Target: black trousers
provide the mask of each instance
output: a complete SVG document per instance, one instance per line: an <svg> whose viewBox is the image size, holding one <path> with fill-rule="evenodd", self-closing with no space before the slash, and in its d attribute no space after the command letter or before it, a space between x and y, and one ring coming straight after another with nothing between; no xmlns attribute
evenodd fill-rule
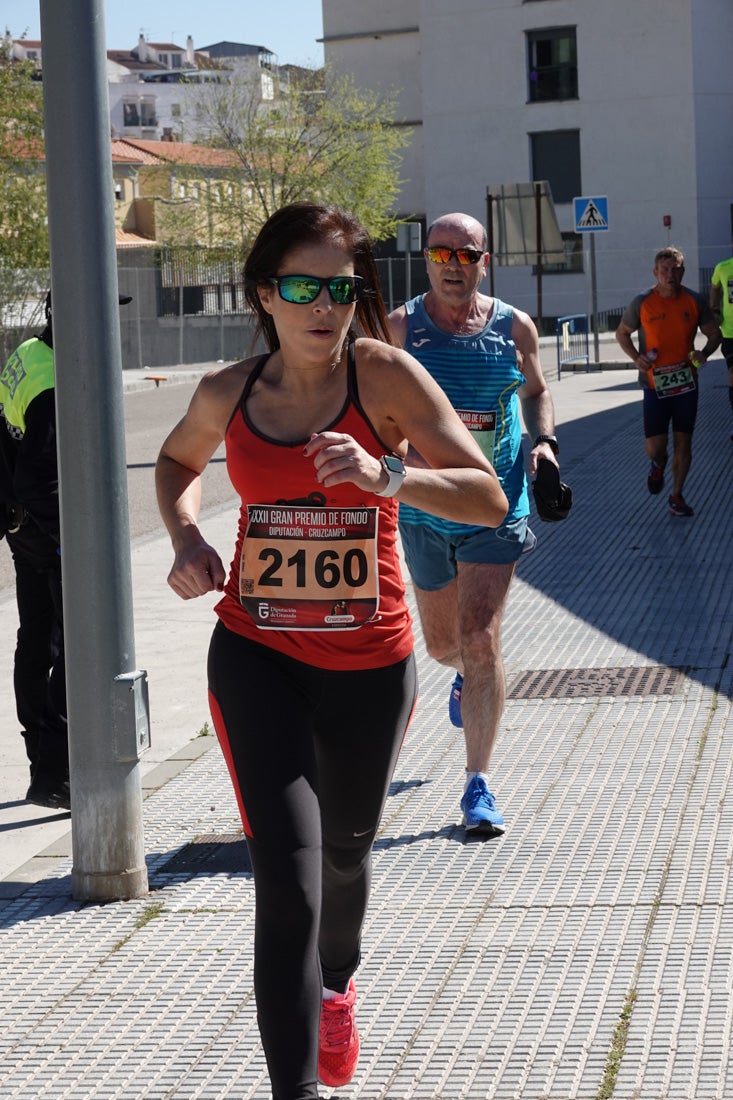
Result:
<svg viewBox="0 0 733 1100"><path fill-rule="evenodd" d="M14 660L14 686L16 709L32 771L39 767L54 775L68 775L68 743L63 625L61 561L55 542L29 520L16 533L6 535L14 562L19 623Z"/></svg>
<svg viewBox="0 0 733 1100"><path fill-rule="evenodd" d="M361 934L370 889L371 851L399 750L413 710L417 689L414 657L383 668L343 672L320 670L234 634L218 623L211 642L208 665L212 715L239 801L254 875L256 900L254 977L259 1026L275 1100L311 1100L318 1097L317 1074L318 1035L323 986L344 991L359 962Z"/></svg>

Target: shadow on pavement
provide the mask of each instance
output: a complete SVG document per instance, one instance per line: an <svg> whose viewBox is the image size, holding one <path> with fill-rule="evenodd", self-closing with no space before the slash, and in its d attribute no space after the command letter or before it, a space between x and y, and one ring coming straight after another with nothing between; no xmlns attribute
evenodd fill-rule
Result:
<svg viewBox="0 0 733 1100"><path fill-rule="evenodd" d="M660 664L685 668L687 676L731 696L730 660L733 620L730 574L731 543L733 539L733 502L731 473L730 410L725 389L714 375L702 386L691 469L685 485L685 496L696 512L690 519L672 518L668 511L671 462L663 493L651 497L646 488L647 459L645 455L640 401L562 424L560 457L563 479L573 488L574 504L568 520L555 524L542 523L533 511L531 523L538 537L538 548L519 563L517 577L622 645ZM520 619L507 632L524 630L520 611L514 603L514 616ZM550 650L543 668L554 668ZM613 389L636 389L635 381ZM507 619L512 620L512 602L510 598Z"/></svg>

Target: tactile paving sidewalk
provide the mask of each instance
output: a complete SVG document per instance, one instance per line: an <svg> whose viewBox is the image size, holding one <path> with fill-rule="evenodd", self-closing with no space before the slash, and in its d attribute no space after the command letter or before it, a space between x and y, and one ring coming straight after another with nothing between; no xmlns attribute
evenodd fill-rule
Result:
<svg viewBox="0 0 733 1100"><path fill-rule="evenodd" d="M458 819L464 740L446 721L450 674L420 654L421 702L397 769L375 850L373 890L357 984L362 1053L355 1081L333 1095L362 1100L729 1100L733 1095L733 895L729 881L733 851L732 593L731 568L733 442L722 368L703 396L688 496L698 513L693 520L671 519L664 498L646 496L638 404L563 429L574 458L562 468L577 501L567 523L537 526L541 546L520 565L504 627L508 687L531 671L665 666L681 671L673 691L511 698L492 764L491 782L509 827L504 839L467 843ZM70 862L59 861L46 879L0 907L1 1013L0 1098L80 1098L266 1098L270 1096L256 1025L252 981L253 887L248 873L176 872L174 856L198 837L238 832L236 808L222 760L215 746L144 802L151 893L128 903L82 906L70 900ZM571 377L562 386L593 384Z"/></svg>

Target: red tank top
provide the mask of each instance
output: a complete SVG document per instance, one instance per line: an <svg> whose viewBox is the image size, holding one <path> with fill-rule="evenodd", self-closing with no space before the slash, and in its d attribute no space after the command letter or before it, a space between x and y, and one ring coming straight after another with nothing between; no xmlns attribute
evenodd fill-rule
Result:
<svg viewBox="0 0 733 1100"><path fill-rule="evenodd" d="M316 480L312 460L301 455L306 440L286 444L261 434L250 422L246 408L248 397L269 356L262 356L251 372L224 438L228 474L242 501L235 551L223 597L215 609L226 628L312 666L336 670L354 670L382 667L404 659L414 646L396 543L398 503L347 484L326 489ZM359 403L353 342L349 347L346 401L336 420L322 429L347 433L376 458L387 452Z"/></svg>

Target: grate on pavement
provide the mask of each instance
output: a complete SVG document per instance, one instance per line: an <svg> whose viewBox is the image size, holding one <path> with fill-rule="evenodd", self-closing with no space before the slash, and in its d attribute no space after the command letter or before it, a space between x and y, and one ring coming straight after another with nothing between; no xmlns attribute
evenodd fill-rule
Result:
<svg viewBox="0 0 733 1100"><path fill-rule="evenodd" d="M649 666L633 666L610 668L583 668L527 671L515 681L508 693L508 699L563 698L579 697L668 695L677 694L684 677L684 669L662 665Z"/></svg>

